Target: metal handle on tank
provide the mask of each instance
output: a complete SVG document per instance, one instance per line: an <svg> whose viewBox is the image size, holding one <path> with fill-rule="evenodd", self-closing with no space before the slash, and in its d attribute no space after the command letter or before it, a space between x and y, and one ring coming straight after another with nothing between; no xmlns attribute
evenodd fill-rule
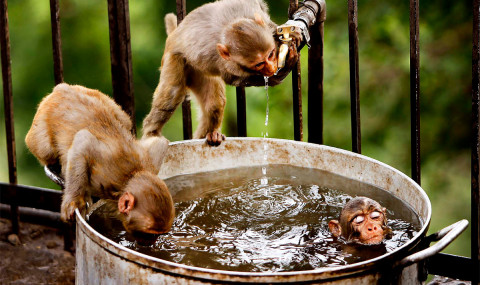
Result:
<svg viewBox="0 0 480 285"><path fill-rule="evenodd" d="M65 186L65 181L61 176L51 169L51 166L47 165L44 166L44 171L47 177L52 180L52 181L58 185L63 189Z"/></svg>
<svg viewBox="0 0 480 285"><path fill-rule="evenodd" d="M424 260L440 252L461 234L467 227L469 223L467 219L463 219L427 237L426 236L427 242L431 242L438 241L435 245L432 246L417 252L398 261L397 265L401 267L405 267L410 265Z"/></svg>

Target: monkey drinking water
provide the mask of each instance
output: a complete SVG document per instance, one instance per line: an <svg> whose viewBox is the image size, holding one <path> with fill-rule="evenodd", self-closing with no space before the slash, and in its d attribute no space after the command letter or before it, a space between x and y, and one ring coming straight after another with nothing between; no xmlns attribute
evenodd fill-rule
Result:
<svg viewBox="0 0 480 285"><path fill-rule="evenodd" d="M207 142L212 145L218 145L226 138L220 131L226 101L225 90L225 83L236 86L240 86L264 84L264 77L273 77L269 81L270 85L278 84L287 75L298 59L295 43L300 41L291 41L286 66L275 76L277 69L277 43L274 37L276 26L269 18L267 5L261 0L222 0L206 4L190 12L180 24L176 27L176 19L171 13L165 17L168 36L162 61L160 81L154 93L151 111L143 121L143 136L147 137L160 135L162 128L185 97L188 89L197 97L200 108L200 121L193 138L207 138ZM293 37L299 36L292 33Z"/></svg>
<svg viewBox="0 0 480 285"><path fill-rule="evenodd" d="M169 142L165 138L154 137L138 141L131 133L132 123L128 115L109 97L96 90L65 84L59 84L54 88L53 92L42 100L25 140L28 148L35 155L42 165L61 164L61 175L65 178L65 187L61 207L61 218L65 221L73 219L75 209L84 210L87 203L91 202L91 195L107 200L114 210L114 214L121 220L127 231L157 234L167 232L171 227L174 217L174 208L172 198L164 182L157 175Z"/></svg>
<svg viewBox="0 0 480 285"><path fill-rule="evenodd" d="M340 214L339 220L331 220L328 225L334 237L339 237L341 236L349 242L361 244L377 244L383 241L385 237L391 236L391 230L387 225L386 208L382 207L378 202L366 197L356 197L347 202Z"/></svg>

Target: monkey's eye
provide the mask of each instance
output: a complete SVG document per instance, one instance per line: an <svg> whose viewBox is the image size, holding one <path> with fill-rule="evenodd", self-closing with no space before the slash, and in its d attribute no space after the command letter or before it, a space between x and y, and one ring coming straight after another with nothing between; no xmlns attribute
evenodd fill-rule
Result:
<svg viewBox="0 0 480 285"><path fill-rule="evenodd" d="M266 62L261 62L255 65L256 70L257 69L262 69L262 68L265 63Z"/></svg>
<svg viewBox="0 0 480 285"><path fill-rule="evenodd" d="M353 222L357 223L358 224L363 222L365 218L363 217L365 216L358 215L360 216L356 216L353 220Z"/></svg>
<svg viewBox="0 0 480 285"><path fill-rule="evenodd" d="M370 214L370 218L374 219L378 219L381 215L381 213L377 211L375 211Z"/></svg>
<svg viewBox="0 0 480 285"><path fill-rule="evenodd" d="M271 60L274 58L275 54L275 49L273 49L269 55L268 59L269 58Z"/></svg>

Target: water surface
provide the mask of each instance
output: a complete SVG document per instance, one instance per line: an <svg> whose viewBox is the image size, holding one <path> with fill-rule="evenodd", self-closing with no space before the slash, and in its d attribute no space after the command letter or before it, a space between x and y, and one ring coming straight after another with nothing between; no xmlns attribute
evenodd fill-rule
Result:
<svg viewBox="0 0 480 285"><path fill-rule="evenodd" d="M412 238L421 229L421 222L415 213L402 202L387 192L374 186L321 170L283 165L267 165L266 177L262 171L262 166L240 168L178 176L165 180L175 200L176 219L170 233L147 240L132 236L126 233L118 221L104 220L101 214L101 208L88 219L95 229L109 238L128 248L166 260L199 267L237 271L264 272L296 271L350 264L372 258L394 250ZM376 200L388 210L389 225L393 230L393 237L376 246L352 246L333 238L328 229L328 222L332 219L337 219L344 204L354 196L366 196Z"/></svg>

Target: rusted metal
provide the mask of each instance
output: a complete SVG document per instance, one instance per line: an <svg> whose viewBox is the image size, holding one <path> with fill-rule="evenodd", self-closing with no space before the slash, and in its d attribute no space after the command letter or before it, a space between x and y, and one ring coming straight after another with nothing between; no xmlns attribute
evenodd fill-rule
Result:
<svg viewBox="0 0 480 285"><path fill-rule="evenodd" d="M52 213L59 213L62 199L62 191L23 185L15 185L3 183L0 183L0 202L10 204L13 202L18 203L17 206L24 207L17 210L17 221L21 214L23 219L21 220L33 222L40 221L43 219L50 219L51 221L50 226L54 226L61 229L64 237L64 250L74 252L74 233L75 225L61 222L59 214L55 215ZM12 197L10 189L22 193L22 198L17 201ZM41 217L35 217L35 215L39 215ZM10 218L12 218L12 214L11 212ZM51 219L55 216L54 220Z"/></svg>
<svg viewBox="0 0 480 285"><path fill-rule="evenodd" d="M59 4L59 0L50 0L51 27L52 33L52 47L53 51L54 71L55 84L58 84L64 82L63 71L63 64L61 44L61 38L60 19Z"/></svg>
<svg viewBox="0 0 480 285"><path fill-rule="evenodd" d="M361 153L361 145L360 110L359 83L359 69L358 46L358 7L357 0L348 0L348 20L349 42L349 55L350 77L350 91L351 113L351 121L352 143L352 152Z"/></svg>
<svg viewBox="0 0 480 285"><path fill-rule="evenodd" d="M473 0L473 25L472 48L472 129L471 162L471 221L472 225L471 234L471 249L472 265L471 269L474 273L472 277L472 284L478 284L480 281L480 229L479 225L480 209L480 187L479 183L480 179L480 159L479 161L480 153L480 72L480 0Z"/></svg>
<svg viewBox="0 0 480 285"><path fill-rule="evenodd" d="M302 110L301 75L300 52L299 54L299 59L295 66L293 67L292 72L292 86L293 112L294 140L299 141L303 141L303 114Z"/></svg>
<svg viewBox="0 0 480 285"><path fill-rule="evenodd" d="M324 64L323 60L324 38L324 22L326 18L326 5L325 1L321 1L320 10L318 11L316 23L310 28L310 44L311 46L308 51L308 142L319 144L323 144L323 94Z"/></svg>
<svg viewBox="0 0 480 285"><path fill-rule="evenodd" d="M463 219L425 238L430 242L437 242L436 244L428 248L413 254L400 260L399 264L405 266L417 263L431 257L440 252L445 248L465 230L469 223L467 219Z"/></svg>
<svg viewBox="0 0 480 285"><path fill-rule="evenodd" d="M472 261L470 258L442 253L438 253L428 259L427 266L428 273L434 275L446 276L454 279L465 280L472 280L473 272L475 272L471 270L472 266Z"/></svg>
<svg viewBox="0 0 480 285"><path fill-rule="evenodd" d="M15 198L11 196L10 188L13 188L17 192L23 193L21 199L18 199L18 206L33 208L51 211L56 212L60 212L60 208L62 196L62 191L25 185L13 185L6 183L0 182L0 200L4 203L11 204Z"/></svg>
<svg viewBox="0 0 480 285"><path fill-rule="evenodd" d="M62 191L64 191L65 185L65 181L61 175L61 166L58 164L51 166L44 166L44 170L47 177L49 178L55 183L61 187ZM74 252L74 246L73 242L75 229L74 228L74 224L63 223L62 228L64 240L64 250Z"/></svg>
<svg viewBox="0 0 480 285"><path fill-rule="evenodd" d="M245 88L243 87L236 87L236 92L237 114L237 136L242 137L246 137L247 135L246 113L246 99Z"/></svg>
<svg viewBox="0 0 480 285"><path fill-rule="evenodd" d="M136 133L135 118L135 108L134 99L133 80L130 37L129 6L128 0L108 0L109 29L110 41L111 68L113 92L113 98L132 119L132 133Z"/></svg>
<svg viewBox="0 0 480 285"><path fill-rule="evenodd" d="M297 64L293 68L291 73L292 75L292 89L293 111L294 139L298 141L303 141L303 120L302 103L301 80L300 50L298 52L299 56ZM289 5L288 14L290 20L294 13L298 8L298 0L290 0Z"/></svg>
<svg viewBox="0 0 480 285"><path fill-rule="evenodd" d="M419 35L419 0L410 0L410 83L411 127L411 157L412 177L419 185L421 181L420 166L420 72L419 68L420 64L420 55L419 44L420 40Z"/></svg>
<svg viewBox="0 0 480 285"><path fill-rule="evenodd" d="M12 231L18 234L19 230L19 220L17 198L15 185L17 184L17 175L16 156L15 139L14 126L12 84L11 69L10 46L9 33L7 0L3 0L0 9L0 19L1 23L0 32L1 57L2 69L3 91L5 114L5 122L7 145L8 166L9 172L9 184L8 189L11 199L9 203L11 208L11 213Z"/></svg>
<svg viewBox="0 0 480 285"><path fill-rule="evenodd" d="M235 167L263 165L264 142L268 144L267 149L272 150L268 157L268 164L286 164L312 167L371 184L393 193L416 212L422 222L422 228L404 245L379 257L345 266L317 268L313 270L285 272L244 272L209 269L175 263L144 255L124 247L104 237L91 228L77 210L77 280L86 283L98 284L107 279L117 284L125 284L129 282L152 284L159 283L206 284L216 284L228 282L251 283L259 284L317 282L331 281L327 284L375 284L394 280L401 284L420 284L417 275L419 268L416 263L403 269L402 264L407 264L417 256L426 256L434 253L450 242L466 225L466 220L448 227L433 235L425 238L431 216L430 202L425 192L408 176L393 168L368 157L351 152L326 146L288 140L252 138L229 138L215 149L205 145L204 140L193 140L171 143L159 174L162 179L182 174L216 170ZM438 245L419 252L419 245L425 241L429 242L440 238Z"/></svg>
<svg viewBox="0 0 480 285"><path fill-rule="evenodd" d="M64 224L61 220L59 212L55 212L38 209L19 206L19 211L20 221L35 224L45 225L49 227L62 228ZM10 207L4 204L0 204L0 217L5 218L10 218Z"/></svg>
<svg viewBox="0 0 480 285"><path fill-rule="evenodd" d="M192 119L191 108L190 95L186 94L185 98L182 104L182 109L183 131L183 136L185 140L192 139ZM186 0L176 0L177 25L184 19L186 15Z"/></svg>

